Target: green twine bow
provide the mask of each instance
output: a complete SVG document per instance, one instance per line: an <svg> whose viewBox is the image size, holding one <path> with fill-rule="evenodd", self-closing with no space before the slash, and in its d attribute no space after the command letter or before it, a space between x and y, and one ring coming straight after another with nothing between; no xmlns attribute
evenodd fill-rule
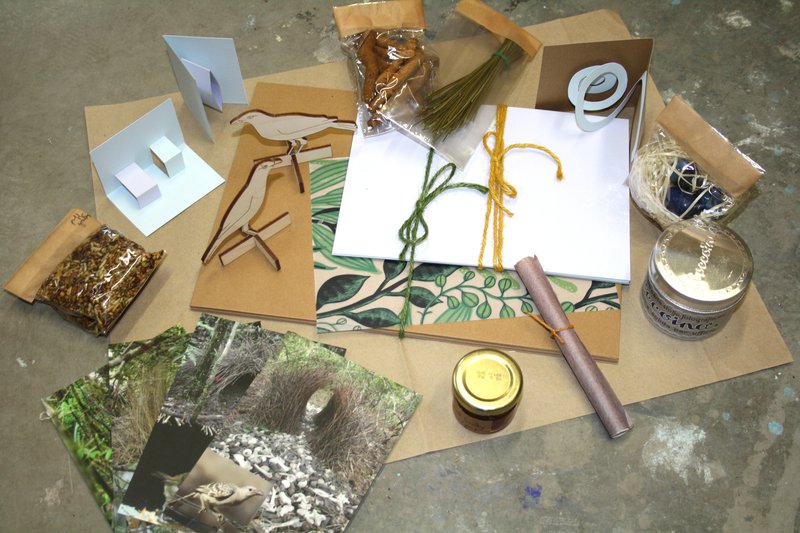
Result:
<svg viewBox="0 0 800 533"><path fill-rule="evenodd" d="M403 306L400 317L399 337L403 339L405 326L409 321L409 309L414 267L415 246L428 238L429 228L423 216L424 210L438 195L450 189L463 188L469 188L487 194L489 189L483 185L461 182L449 184L456 171L456 166L452 163L445 164L431 176L431 168L433 160L434 150L430 148L428 156L425 176L421 193L417 201L413 212L400 228L398 234L404 245L399 257L399 261L405 261L407 252L409 254L408 265L409 271ZM440 184L436 185L437 181L446 174ZM420 225L422 229L422 235L417 235Z"/></svg>

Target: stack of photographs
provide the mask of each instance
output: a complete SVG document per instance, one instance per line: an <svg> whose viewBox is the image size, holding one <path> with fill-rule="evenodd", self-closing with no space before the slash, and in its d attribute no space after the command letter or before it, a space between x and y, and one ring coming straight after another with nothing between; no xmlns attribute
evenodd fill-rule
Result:
<svg viewBox="0 0 800 533"><path fill-rule="evenodd" d="M283 334L265 330L257 324L236 322L204 313L191 335L178 325L149 340L110 345L108 364L44 399L47 412L85 476L114 532L137 531L257 532L277 529L288 530L343 531L422 398L417 394L344 358L344 350L312 341L290 332Z"/></svg>

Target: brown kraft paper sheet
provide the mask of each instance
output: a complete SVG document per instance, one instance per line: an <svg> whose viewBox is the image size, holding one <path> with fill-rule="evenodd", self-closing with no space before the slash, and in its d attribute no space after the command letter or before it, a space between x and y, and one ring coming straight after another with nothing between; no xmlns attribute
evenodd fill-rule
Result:
<svg viewBox="0 0 800 533"><path fill-rule="evenodd" d="M660 231L634 208L631 212L632 285L624 288L619 363L599 365L623 404L637 402L791 362L791 356L754 285L745 299L722 332L706 340L689 343L670 338L651 326L641 311L638 295L645 275L647 258ZM352 332L318 336L314 326L266 319L263 326L278 331L294 330L303 336L348 348L347 357L422 394L423 401L388 460L392 461L493 437L469 432L456 421L451 412L450 380L454 364L475 345L408 338L400 341L393 336ZM192 325L200 314L188 307L200 264L199 258L209 238L222 194L220 188L145 240L105 196L95 174L94 186L97 215L105 222L151 249L167 249L168 255L157 277L166 281L155 287L151 284L112 331L111 341L148 338L176 323ZM495 435L504 435L588 414L594 412L564 359L510 350L525 376L522 404L510 426ZM545 45L631 38L618 14L603 10L528 27ZM223 176L227 176L239 137L222 134L231 119L247 107L231 106L222 113L208 113L218 143L211 144L189 114L177 94L172 94L187 143ZM90 107L85 110L89 147L94 147L164 100L164 96L122 104ZM261 77L245 82L250 95L258 81L350 90L350 83L344 63L334 63ZM509 101L509 105L523 105L534 100L541 62L538 57L527 65L526 78ZM650 130L663 104L651 80L646 117ZM548 334L526 317L530 330L537 330L551 344Z"/></svg>

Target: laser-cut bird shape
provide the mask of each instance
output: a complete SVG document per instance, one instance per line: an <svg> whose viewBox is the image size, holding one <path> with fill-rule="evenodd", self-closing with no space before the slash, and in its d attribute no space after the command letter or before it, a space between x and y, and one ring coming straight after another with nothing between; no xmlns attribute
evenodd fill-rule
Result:
<svg viewBox="0 0 800 533"><path fill-rule="evenodd" d="M247 235L256 235L256 231L250 226L250 222L260 210L265 199L268 179L272 168L280 162L280 158L266 158L253 166L246 182L227 209L213 238L201 258L203 264L208 263L221 244L231 235L239 231Z"/></svg>
<svg viewBox="0 0 800 533"><path fill-rule="evenodd" d="M193 491L186 495L175 499L169 502L169 505L189 499L195 499L199 502L200 508L196 516L207 510L213 513L218 518L218 524L222 524L225 518L221 511L225 509L237 506L253 497L263 495L263 493L255 487L251 486L246 486L240 487L234 484L225 482L216 482L197 486Z"/></svg>
<svg viewBox="0 0 800 533"><path fill-rule="evenodd" d="M250 124L263 139L278 141L286 141L289 146L288 154L298 153L308 142L307 137L324 131L328 129L338 129L350 131L355 131L356 127L353 122L340 120L336 117L331 117L323 115L314 115L298 113L276 114L271 114L262 110L254 109L243 113L231 120L230 124Z"/></svg>
<svg viewBox="0 0 800 533"><path fill-rule="evenodd" d="M230 121L231 124L250 124L263 139L278 141L286 141L288 145L287 155L291 156L294 172L298 181L300 192L304 193L304 187L298 163L295 155L301 151L308 142L307 137L330 129L356 131L355 123L324 115L314 115L299 113L271 114L258 108L244 112Z"/></svg>

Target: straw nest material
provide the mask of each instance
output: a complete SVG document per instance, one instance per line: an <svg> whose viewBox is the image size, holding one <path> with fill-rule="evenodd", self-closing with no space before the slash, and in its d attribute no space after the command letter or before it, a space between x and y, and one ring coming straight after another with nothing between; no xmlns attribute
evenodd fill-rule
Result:
<svg viewBox="0 0 800 533"><path fill-rule="evenodd" d="M635 203L663 229L669 225L680 220L697 217L706 220L720 221L730 214L734 205L734 199L710 180L702 169L695 164L683 148L667 133L659 128L654 134L652 140L638 151L631 166L628 182L631 195ZM674 200L681 196L685 201L680 204Z"/></svg>

